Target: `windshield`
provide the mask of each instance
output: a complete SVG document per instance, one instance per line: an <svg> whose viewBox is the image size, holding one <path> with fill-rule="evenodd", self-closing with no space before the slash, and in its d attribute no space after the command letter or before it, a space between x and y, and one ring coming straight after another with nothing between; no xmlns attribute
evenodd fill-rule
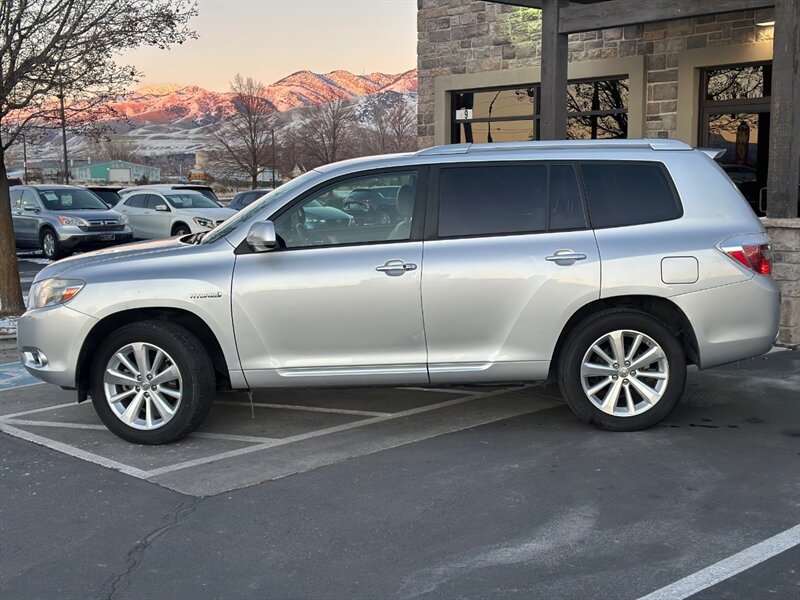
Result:
<svg viewBox="0 0 800 600"><path fill-rule="evenodd" d="M51 189L40 189L40 195L46 210L53 211L88 210L108 210L108 206L104 203L94 194L87 190L79 188L55 188Z"/></svg>
<svg viewBox="0 0 800 600"><path fill-rule="evenodd" d="M308 181L313 179L320 175L318 171L311 170L268 193L246 207L217 227L205 235L202 240L202 244L208 244L228 235L236 229L243 223L249 220L253 214L269 204L290 194L296 189L304 185Z"/></svg>
<svg viewBox="0 0 800 600"><path fill-rule="evenodd" d="M191 191L186 191L182 192L169 192L164 195L171 206L177 209L196 209L219 208L219 204L210 199L199 192Z"/></svg>

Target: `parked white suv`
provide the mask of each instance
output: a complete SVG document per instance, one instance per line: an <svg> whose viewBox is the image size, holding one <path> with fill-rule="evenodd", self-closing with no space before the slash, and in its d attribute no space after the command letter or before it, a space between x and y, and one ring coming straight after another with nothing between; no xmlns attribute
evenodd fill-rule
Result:
<svg viewBox="0 0 800 600"><path fill-rule="evenodd" d="M122 199L115 207L116 211L127 216L136 239L157 239L209 231L237 212L233 210L221 207L214 201L197 191L189 190L174 190L150 187L140 187L126 189Z"/></svg>
<svg viewBox="0 0 800 600"><path fill-rule="evenodd" d="M564 398L580 419L614 431L647 428L666 417L682 396L688 363L704 369L769 351L778 332L779 294L771 275L770 249L765 230L733 183L709 155L673 140L590 141L448 146L408 154L366 158L319 167L264 196L209 233L96 252L53 264L38 274L18 330L19 355L28 371L42 380L78 390L79 401L90 395L100 418L117 436L146 445L176 441L197 427L208 414L218 385L237 389L361 385L435 385L558 379ZM304 210L354 190L395 186L396 223L348 220L322 227Z"/></svg>

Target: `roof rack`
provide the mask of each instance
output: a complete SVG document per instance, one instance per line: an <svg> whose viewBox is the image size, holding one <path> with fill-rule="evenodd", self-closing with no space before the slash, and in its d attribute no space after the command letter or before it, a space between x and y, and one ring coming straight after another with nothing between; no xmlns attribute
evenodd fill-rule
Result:
<svg viewBox="0 0 800 600"><path fill-rule="evenodd" d="M691 146L679 140L669 139L604 139L600 140L566 140L544 141L507 142L484 144L459 144L435 146L421 150L415 153L419 156L437 155L468 154L488 152L501 152L531 150L568 150L585 148L590 149L640 149L663 150L692 150Z"/></svg>

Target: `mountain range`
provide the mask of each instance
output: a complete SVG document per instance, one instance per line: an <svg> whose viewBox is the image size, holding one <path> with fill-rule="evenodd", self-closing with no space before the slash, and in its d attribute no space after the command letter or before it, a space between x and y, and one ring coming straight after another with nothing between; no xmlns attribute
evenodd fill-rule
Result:
<svg viewBox="0 0 800 600"><path fill-rule="evenodd" d="M145 86L134 91L112 105L117 112L126 115L127 121L107 122L113 132L123 135L135 144L137 153L143 156L190 154L207 147L211 135L231 112L232 93L212 91L193 85L162 84ZM280 116L279 128L289 126L302 116L303 108L341 99L356 105L356 115L369 114L368 104L374 99L387 105L401 100L415 106L417 91L417 71L411 70L397 74L375 73L359 75L343 70L321 73L304 70L292 74L265 87L265 95ZM61 154L60 139L54 130L31 153L33 159L57 159ZM93 152L87 140L78 135L70 135L67 140L71 155L77 157L91 157Z"/></svg>
<svg viewBox="0 0 800 600"><path fill-rule="evenodd" d="M417 75L415 70L397 74L373 73L366 75L358 75L342 70L322 74L305 71L299 71L265 87L265 96L278 112L324 103L340 99L344 100L387 93L412 94L417 93ZM167 84L142 87L113 106L118 112L125 115L134 126L161 125L169 124L175 127L193 128L218 122L231 112L232 93L210 91L197 86L182 86Z"/></svg>

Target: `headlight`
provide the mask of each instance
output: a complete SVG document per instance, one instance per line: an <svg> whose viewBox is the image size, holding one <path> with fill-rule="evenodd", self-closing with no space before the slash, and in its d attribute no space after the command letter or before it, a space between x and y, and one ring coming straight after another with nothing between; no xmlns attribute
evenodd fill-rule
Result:
<svg viewBox="0 0 800 600"><path fill-rule="evenodd" d="M127 216L123 214L120 213L119 222L120 225L127 225L129 222L129 220Z"/></svg>
<svg viewBox="0 0 800 600"><path fill-rule="evenodd" d="M213 221L209 219L201 218L198 217L193 219L196 224L202 227L207 227L205 228L213 229L215 225Z"/></svg>
<svg viewBox="0 0 800 600"><path fill-rule="evenodd" d="M89 227L88 222L80 218L67 216L59 216L58 218L61 224L71 226L85 227Z"/></svg>
<svg viewBox="0 0 800 600"><path fill-rule="evenodd" d="M85 281L74 279L68 279L50 278L34 283L31 287L29 297L29 309L35 309L62 304L75 297L85 285Z"/></svg>

